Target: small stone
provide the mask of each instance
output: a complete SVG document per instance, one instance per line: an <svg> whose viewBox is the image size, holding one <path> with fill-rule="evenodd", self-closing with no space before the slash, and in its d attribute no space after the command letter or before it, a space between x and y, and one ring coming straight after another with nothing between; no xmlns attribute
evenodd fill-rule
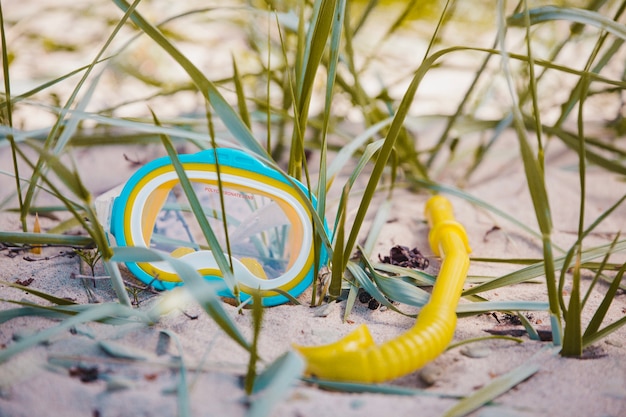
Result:
<svg viewBox="0 0 626 417"><path fill-rule="evenodd" d="M605 340L605 343L611 346L617 347L619 348L623 347L623 343L621 341L614 339L609 338Z"/></svg>
<svg viewBox="0 0 626 417"><path fill-rule="evenodd" d="M433 363L427 365L419 372L419 376L422 381L429 386L434 385L440 378L444 371L442 367Z"/></svg>
<svg viewBox="0 0 626 417"><path fill-rule="evenodd" d="M467 345L460 350L461 354L467 357L472 358L483 358L488 356L492 353L491 349L485 346L481 346Z"/></svg>
<svg viewBox="0 0 626 417"><path fill-rule="evenodd" d="M332 313L335 309L337 305L337 303L330 303L328 304L324 304L320 306L315 308L313 313L314 317L326 317Z"/></svg>

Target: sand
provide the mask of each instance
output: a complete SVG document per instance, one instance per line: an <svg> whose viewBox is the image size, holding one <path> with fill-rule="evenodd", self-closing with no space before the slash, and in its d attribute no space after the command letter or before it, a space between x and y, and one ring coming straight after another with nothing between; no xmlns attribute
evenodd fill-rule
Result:
<svg viewBox="0 0 626 417"><path fill-rule="evenodd" d="M151 325L132 323L116 325L89 322L75 326L0 363L0 417L64 416L174 416L182 413L176 392L181 377L178 358L184 358L191 416L247 416L264 393L248 398L242 386L249 355L231 340L199 306L189 299ZM514 369L539 369L532 376L470 414L475 417L586 416L611 417L626 416L626 327L593 344L588 360L559 357L550 341L536 341L523 334L520 342L492 339L450 349L420 370L385 384L405 389L404 394L334 392L302 380L282 391L282 399L268 414L275 417L372 416L440 416L464 398ZM322 310L308 306L312 295L307 291L299 298L303 305L284 305L265 309L259 348L259 371L290 350L293 344L316 345L335 341L362 324L366 324L378 344L405 332L415 320L385 308L373 310L358 302L345 322L345 301L329 304ZM74 276L91 272L69 248L45 247L39 256L2 245L0 249L0 280L21 284L81 304L115 302L115 294L108 279L82 280ZM514 134L508 132L474 176L460 184L468 159L460 157L448 163L440 162L434 179L450 186L463 185L463 190L533 229L538 230ZM466 226L473 251L467 289L480 277L497 277L524 266L478 262L475 258L542 258L541 240L510 221L461 198L450 196L458 220ZM576 239L580 190L575 155L556 141L550 141L546 155L546 175L554 225L553 241L556 246L567 250ZM427 193L400 188L394 192L392 211L371 253L374 261L396 244L418 248L431 260L430 272L436 273L439 261L428 247L428 229L422 212ZM137 167L128 160L148 161L163 154L162 146L78 148L73 157L88 190L96 196L125 181ZM625 193L624 179L592 166L587 173L586 226ZM58 325L61 321L33 315L0 322L0 349L10 348L19 340ZM490 335L487 331L521 330L500 313L459 318L454 342ZM542 277L535 281L483 293L491 301L508 300L548 301ZM469 79L468 74L454 72L455 81L429 79L424 88L432 92L417 103L415 111L448 111L437 86L458 86ZM585 248L608 243L624 228L626 208L622 206L587 238ZM16 60L16 69L32 76L17 81L16 94L32 86L33 79L46 76L45 65L37 60ZM0 284L0 311L20 307L13 302L24 300L47 304L28 292ZM224 303L223 307L247 339L252 338L252 313ZM184 103L165 100L156 107L184 112L203 107L196 97L183 97ZM595 287L582 317L587 324L608 288L603 282ZM626 313L626 294L619 290L604 324L623 318ZM149 311L164 295L145 291L138 294L136 310ZM0 214L0 231L20 231L18 215L5 211ZM551 327L547 312L529 312L528 316L535 329L548 331ZM419 140L434 140L441 125L426 124L419 129ZM14 187L14 179L0 176L0 198L4 199ZM10 149L4 146L0 148L0 168L11 168ZM92 107L104 107L110 97L98 90ZM50 116L29 119L35 128L51 124ZM57 225L60 219L41 217L44 232ZM145 114L145 106L127 106L124 115ZM171 69L171 62L145 55L144 59ZM76 67L75 63L58 60L60 73ZM215 65L214 79L223 76L218 68L230 68L229 53L223 66ZM131 97L141 95L130 85L114 91L124 91ZM593 273L583 272L583 290L589 286ZM350 215L354 215L359 200L356 194L351 200ZM42 192L38 205L55 202ZM189 52L206 67L208 57ZM405 312L418 313L416 308L395 304ZM9 10L16 15L27 15L31 9ZM138 284L122 266L128 284ZM624 254L615 254L611 262L624 262ZM467 150L478 138L467 135ZM53 34L63 20L49 26ZM96 275L104 275L101 264L97 264ZM139 51L149 55L155 51L145 47ZM118 16L107 7L99 12ZM369 217L361 237L367 237ZM345 171L337 182L339 188L345 179ZM335 216L331 203L328 217ZM563 289L569 295L569 283Z"/></svg>
<svg viewBox="0 0 626 417"><path fill-rule="evenodd" d="M181 355L188 366L189 399L193 415L245 416L249 409L242 384L249 355L226 336L195 302L189 300L151 325L139 324L113 325L93 323L81 324L19 354L0 366L0 416L80 416L169 416L177 414L177 397L173 392L180 376L171 359ZM620 416L626 414L626 329L622 328L594 345L593 359L568 359L544 352L553 345L521 336L522 344L504 340L489 340L451 349L421 370L387 384L414 390L412 395L331 392L302 381L284 392L284 399L272 409L271 416L361 416L385 414L439 416L459 400L519 366L529 367L537 362L539 371L471 416ZM371 310L358 301L347 322L343 321L345 301L329 304L323 313L309 306L310 292L301 295L302 306L284 305L265 309L259 348L262 369L290 349L292 344L314 345L333 342L365 322L379 344L407 330L415 320L386 309ZM0 253L1 279L9 282L30 281L29 287L80 303L116 301L108 279L82 281L72 276L90 271L69 248L45 247L41 255L4 249ZM541 242L516 226L458 198L451 197L458 220L466 226L473 250L472 257L541 257ZM398 244L419 248L428 256L434 273L439 262L427 246L427 228L422 213L426 194L399 189L394 196L392 214L382 231L372 254L387 254L391 246ZM520 168L505 159L499 175L489 177L487 166L465 190L533 226L532 211ZM553 194L554 242L564 248L575 239L577 200L575 171L566 169L573 157L557 150L547 153L550 166L547 177ZM459 318L455 341L487 336L486 330L521 329L507 322L504 313ZM19 338L58 325L58 321L36 316L15 318L0 324L0 346L9 347ZM595 217L613 201L614 189L623 185L607 174L591 170L589 177L588 214ZM534 282L491 291L484 294L490 300L546 300L545 284ZM623 210L606 220L590 240L596 244L607 243L622 226ZM496 276L521 267L472 262L469 277ZM251 310L238 311L226 303L224 307L248 340L251 336ZM2 285L0 289L3 300L28 300L46 304L28 293ZM119 177L135 169L123 160L124 148L106 148L107 159L120 161ZM625 315L626 294L618 292L605 324ZM607 288L603 283L595 289L583 316L587 322ZM546 312L530 312L531 321L538 330L549 330L549 320ZM17 215L3 212L0 230L19 230ZM114 357L104 351L102 342L114 345L114 355L123 347L131 349L133 360ZM138 309L146 311L163 295L140 293ZM78 170L101 169L106 183L114 180L88 157L79 159ZM179 352L173 338L163 344L163 330L177 336L183 351ZM44 231L57 221L42 217ZM584 273L583 288L590 283L591 273ZM7 302L0 303L2 310L18 307ZM404 311L415 313L417 309L397 304ZM100 264L95 275L103 274Z"/></svg>

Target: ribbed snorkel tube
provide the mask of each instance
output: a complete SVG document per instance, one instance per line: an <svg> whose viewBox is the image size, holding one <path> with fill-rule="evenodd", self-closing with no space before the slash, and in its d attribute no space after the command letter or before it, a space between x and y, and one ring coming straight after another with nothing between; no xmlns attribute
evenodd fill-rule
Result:
<svg viewBox="0 0 626 417"><path fill-rule="evenodd" d="M378 346L374 342L366 325L362 325L342 339L332 344L311 347L293 346L307 361L307 374L321 379L349 382L376 383L390 380L414 372L440 355L447 347L453 338L457 320L456 311L469 266L469 255L470 249L466 232L462 225L455 220L451 203L444 197L437 195L429 199L425 207L425 215L430 226L429 243L434 253L443 259L429 302L421 310L414 326L402 335Z"/></svg>

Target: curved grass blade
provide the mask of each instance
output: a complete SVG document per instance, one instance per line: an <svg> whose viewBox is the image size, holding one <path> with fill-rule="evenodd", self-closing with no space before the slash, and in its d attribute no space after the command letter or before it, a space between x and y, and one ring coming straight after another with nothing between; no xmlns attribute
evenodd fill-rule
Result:
<svg viewBox="0 0 626 417"><path fill-rule="evenodd" d="M45 143L44 148L47 151L54 148L54 153L60 152L65 144L64 143L75 129L71 129L70 135L62 131L59 139L57 137L61 128L65 123L65 116L70 107L75 100L79 92L91 73L98 63L104 53L118 33L125 24L130 15L135 9L141 0L135 0L123 16L117 23L111 34L97 53L70 95L56 121ZM44 161L40 159L33 171L31 181L24 197L24 203L22 207L21 217L23 223L29 208L34 197L35 188L41 175L44 174L45 166ZM104 245L102 249L106 259L108 259L108 255ZM70 122L75 124L75 121Z"/></svg>
<svg viewBox="0 0 626 417"><path fill-rule="evenodd" d="M360 265L352 261L347 264L347 269L358 284L361 287L382 305L398 313L411 317L415 317L417 315L405 313L398 309L395 305L391 303L376 285L372 281Z"/></svg>
<svg viewBox="0 0 626 417"><path fill-rule="evenodd" d="M363 146L367 141L372 139L375 135L378 132L390 124L394 120L390 117L379 122L371 126L354 138L339 150L331 163L328 167L327 174L328 179L326 187L330 187L335 177L345 166L352 158L355 152Z"/></svg>
<svg viewBox="0 0 626 417"><path fill-rule="evenodd" d="M607 252L604 257L600 263L592 280L588 287L585 295L582 301L583 308L591 295L598 281L605 270L606 267L613 250L613 246ZM612 241L613 245L618 241L621 233L617 233L614 240Z"/></svg>
<svg viewBox="0 0 626 417"><path fill-rule="evenodd" d="M347 322L348 318L352 311L359 291L359 286L349 284L349 290L343 317L343 323Z"/></svg>
<svg viewBox="0 0 626 417"><path fill-rule="evenodd" d="M113 0L116 5L123 11L127 13L130 11L131 20L147 35L151 38L181 66L185 70L192 80L214 109L217 114L234 137L249 150L254 153L263 160L271 164L271 157L255 138L250 130L232 107L221 94L212 82L208 80L204 74L183 54L166 38L160 30L151 24L140 14L135 10L131 10L129 4L124 0Z"/></svg>
<svg viewBox="0 0 626 417"><path fill-rule="evenodd" d="M179 363L179 379L176 390L177 394L177 400L178 416L183 417L190 417L192 414L190 404L189 391L187 381L187 368L185 364L182 345L177 335L168 329L162 329L161 332L169 336L175 343L179 354L177 360Z"/></svg>
<svg viewBox="0 0 626 417"><path fill-rule="evenodd" d="M388 220L393 203L390 195L379 206L374 219L368 232L366 241L361 249L363 254L367 256L371 256L371 254L382 229L384 227Z"/></svg>
<svg viewBox="0 0 626 417"><path fill-rule="evenodd" d="M171 265L178 275L184 282L189 292L207 313L222 329L232 339L249 352L250 346L243 336L230 316L224 309L222 302L212 286L207 282L203 278L196 270L187 263L150 249L139 247L115 247L112 260L116 262L149 262L166 261ZM157 316L161 313L159 304L149 313L153 316Z"/></svg>
<svg viewBox="0 0 626 417"><path fill-rule="evenodd" d="M426 291L399 278L395 277L389 277L378 273L372 265L364 252L360 249L361 259L376 285L386 297L395 301L412 306L421 307L428 302L430 295Z"/></svg>
<svg viewBox="0 0 626 417"><path fill-rule="evenodd" d="M583 339L583 346L586 347L606 337L626 324L626 316L625 316L596 332Z"/></svg>
<svg viewBox="0 0 626 417"><path fill-rule="evenodd" d="M11 89L8 51L7 47L3 11L0 3L0 42L2 49L2 65L4 84L5 103L6 109L0 113L5 117L9 128L13 129L13 120L12 116L13 108L15 102L12 97L11 93ZM19 171L19 167L17 158L16 145L13 134L7 136L11 149L11 156L15 180L16 192L20 211L23 210L24 204ZM23 231L27 231L25 216L21 218Z"/></svg>
<svg viewBox="0 0 626 417"><path fill-rule="evenodd" d="M35 316L40 317L44 317L52 319L65 319L70 316L74 316L93 307L94 304L78 304L54 306L44 306L29 302L4 299L0 299L0 301L13 304L22 305L23 307L0 311L0 324L11 320L18 317ZM109 324L121 324L136 323L136 320L119 317L106 317L93 321Z"/></svg>
<svg viewBox="0 0 626 417"><path fill-rule="evenodd" d="M164 146L177 173L179 180L191 207L192 211L202 230L203 234L209 245L222 274L225 282L233 293L239 303L239 293L230 262L227 260L223 250L213 230L204 213L203 209L180 161L172 142L167 136L163 135L161 138Z"/></svg>
<svg viewBox="0 0 626 417"><path fill-rule="evenodd" d="M445 350L448 351L468 344L486 341L491 340L505 340L512 341L516 343L520 344L524 342L522 339L510 336L496 335L491 335L489 336L485 336L468 339L463 340L459 342L450 344Z"/></svg>
<svg viewBox="0 0 626 417"><path fill-rule="evenodd" d="M28 287L14 283L2 280L0 280L0 284L9 287L21 290L30 294L34 295L51 303L58 305L76 305L74 302L64 298L60 298L55 296L36 289L37 288Z"/></svg>
<svg viewBox="0 0 626 417"><path fill-rule="evenodd" d="M536 218L542 237L543 254L544 260L543 265L546 278L546 285L550 306L551 316L559 319L552 331L562 334L560 323L561 311L560 300L555 273L554 257L552 245L552 218L544 176L543 159L543 154L540 150L536 159L533 153L525 127L519 100L514 85L513 78L509 64L509 58L505 42L504 3L499 0L497 9L498 17L498 41L501 51L502 67L512 105L513 125L517 134L520 152L522 159L527 185L531 196ZM528 15L524 13L524 22L527 23ZM534 119L539 120L539 114L534 114ZM536 90L532 94L536 95Z"/></svg>
<svg viewBox="0 0 626 417"><path fill-rule="evenodd" d="M463 295L468 295L477 294L486 291L523 282L541 276L544 271L543 261L538 263L524 268L488 282L483 283L464 291ZM582 252L581 263L585 263L602 256L611 248L612 244L608 244L585 250ZM554 260L554 267L556 270L563 268L566 257L560 257ZM626 250L626 240L623 240L614 245L614 251L621 251Z"/></svg>
<svg viewBox="0 0 626 417"><path fill-rule="evenodd" d="M586 344L585 341L592 339L595 333L597 333L616 295L625 272L626 272L626 262L620 269L612 281L600 305L595 312L583 335L582 334L583 343Z"/></svg>
<svg viewBox="0 0 626 417"><path fill-rule="evenodd" d="M464 303L458 305L456 311L459 314L480 314L495 311L509 312L510 311L549 311L549 305L547 302L535 301L485 301L483 302Z"/></svg>
<svg viewBox="0 0 626 417"><path fill-rule="evenodd" d="M538 332L534 327L532 324L525 315L521 314L517 314L517 316L520 320L526 331L530 339L533 340L537 341L541 340L541 339ZM549 310L549 304L546 308L546 311Z"/></svg>
<svg viewBox="0 0 626 417"><path fill-rule="evenodd" d="M253 400L246 415L248 417L263 417L271 415L272 408L281 401L289 393L289 389L295 384L302 375L305 369L305 363L303 358L293 351L289 351L275 361L257 377L254 387L254 391Z"/></svg>
<svg viewBox="0 0 626 417"><path fill-rule="evenodd" d="M392 385L378 384L366 384L360 383L342 382L306 377L301 380L308 382L320 387L335 391L354 393L374 393L387 395L420 396L458 399L463 397L457 394L449 394L405 387Z"/></svg>
<svg viewBox="0 0 626 417"><path fill-rule="evenodd" d="M591 162L609 171L622 175L626 175L626 166L619 163L619 159L614 159L605 157L599 152L595 152L587 147L585 151L585 157ZM566 145L571 149L577 150L578 148L579 138L561 128L554 128L547 126L543 126L543 130L548 134L552 134L559 138Z"/></svg>
<svg viewBox="0 0 626 417"><path fill-rule="evenodd" d="M292 139L288 173L296 178L301 178L301 169L304 159L304 150L303 141L308 122L310 102L312 96L314 81L332 30L336 33L334 41L338 43L340 39L341 31L337 29L335 20L342 17L343 13L336 14L337 0L317 0L314 5L312 20L307 34L302 67L296 79L296 94L294 102L295 106L294 110L296 123ZM338 51L331 50L331 54L337 55Z"/></svg>
<svg viewBox="0 0 626 417"><path fill-rule="evenodd" d="M234 56L232 56L233 74L233 78L239 111L240 116L243 123L250 129L251 125L249 113L247 106L241 77L238 70Z"/></svg>
<svg viewBox="0 0 626 417"><path fill-rule="evenodd" d="M376 263L374 266L376 270L385 272L393 274L397 276L402 279L408 279L420 286L430 286L434 285L436 278L435 276L426 273L418 270L412 269L390 264L382 263Z"/></svg>
<svg viewBox="0 0 626 417"><path fill-rule="evenodd" d="M608 18L597 12L571 7L547 6L534 8L529 10L530 25L534 25L543 22L555 20L565 20L582 24L589 25L608 32L622 39L626 40L626 26ZM523 13L518 13L508 18L507 23L511 26L525 26L525 18Z"/></svg>
<svg viewBox="0 0 626 417"><path fill-rule="evenodd" d="M551 354L557 354L558 348L551 347L550 349L543 349L532 357L522 365L503 375L492 380L489 384L478 390L473 394L461 400L454 406L445 412L441 417L457 417L464 416L474 411L498 397L532 376L541 369L541 361L546 359L542 357Z"/></svg>
<svg viewBox="0 0 626 417"><path fill-rule="evenodd" d="M325 218L327 197L328 183L327 177L328 173L327 164L327 136L329 128L329 123L331 119L331 112L333 93L335 83L337 67L339 59L339 51L346 4L345 0L340 0L336 6L331 35L326 91L322 131L319 170L319 174L316 192L317 194L317 213L320 218ZM316 265L319 264L319 249L321 246L321 239L317 233L315 236L315 243ZM337 289L333 287L333 292Z"/></svg>
<svg viewBox="0 0 626 417"><path fill-rule="evenodd" d="M108 317L134 318L141 322L148 324L152 322L149 316L139 310L135 310L129 307L115 303L105 303L107 304L92 305L87 310L67 319L58 325L53 327L42 330L32 335L12 344L0 351L0 363L5 362L15 355L31 347L48 340L56 335L66 331L79 324L87 322L101 320Z"/></svg>
<svg viewBox="0 0 626 417"><path fill-rule="evenodd" d="M457 188L436 183L428 180L413 178L412 182L425 188L459 197L475 205L485 209L508 221L535 237L542 238L541 234L536 231L507 213L488 203L464 191ZM555 245L554 248L562 252L565 251L564 250Z"/></svg>
<svg viewBox="0 0 626 417"><path fill-rule="evenodd" d="M349 191L351 190L358 177L366 166L368 162L372 159L376 153L384 144L384 140L379 140L367 145L364 151L356 166L351 173L343 189L343 193L340 199L338 211L344 210L348 202ZM336 219L334 229L338 228Z"/></svg>

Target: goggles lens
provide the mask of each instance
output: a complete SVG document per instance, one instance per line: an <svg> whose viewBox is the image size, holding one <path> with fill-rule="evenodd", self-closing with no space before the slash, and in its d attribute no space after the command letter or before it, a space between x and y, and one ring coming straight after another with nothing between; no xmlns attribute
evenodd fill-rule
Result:
<svg viewBox="0 0 626 417"><path fill-rule="evenodd" d="M219 188L217 184L210 182L201 182L193 181L192 185L202 206L204 214L224 251L230 248L230 255L244 263L256 277L263 279L276 279L285 274L302 248L302 241L295 238L302 235L302 227L296 214L284 201L254 191L232 186ZM199 224L179 183L162 185L148 196L142 214L142 232L150 248L180 256L197 250L209 250ZM163 200L163 205L154 205L155 200ZM167 192L165 200L160 195Z"/></svg>

